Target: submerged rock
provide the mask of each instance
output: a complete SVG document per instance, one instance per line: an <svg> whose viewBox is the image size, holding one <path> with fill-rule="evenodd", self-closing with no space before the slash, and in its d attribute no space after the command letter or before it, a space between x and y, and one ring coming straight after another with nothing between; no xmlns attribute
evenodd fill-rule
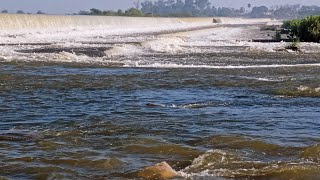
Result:
<svg viewBox="0 0 320 180"><path fill-rule="evenodd" d="M78 55L85 55L89 57L102 57L106 56L105 50L106 51L111 49L111 47L44 47L46 48L32 49L16 50L16 52L25 53L43 53L56 54L60 53L65 52Z"/></svg>
<svg viewBox="0 0 320 180"><path fill-rule="evenodd" d="M23 130L7 130L9 131L4 131L0 133L0 142L3 141L33 141L37 141L43 138L42 137L42 136L36 133Z"/></svg>
<svg viewBox="0 0 320 180"><path fill-rule="evenodd" d="M169 179L177 177L181 177L181 175L177 172L174 170L173 170L171 166L165 162L161 162L153 166L147 167L139 172L138 171L138 176L142 178L149 179Z"/></svg>

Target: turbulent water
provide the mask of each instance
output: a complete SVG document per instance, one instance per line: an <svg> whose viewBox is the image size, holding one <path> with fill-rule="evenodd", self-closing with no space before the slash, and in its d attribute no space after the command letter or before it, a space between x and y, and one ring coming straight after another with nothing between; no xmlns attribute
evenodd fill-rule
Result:
<svg viewBox="0 0 320 180"><path fill-rule="evenodd" d="M1 30L0 63L0 179L139 179L137 172L143 168L163 161L167 162L186 179L207 179L310 180L320 179L320 48L318 44L300 43L301 52L282 51L287 43L272 43L266 44L249 42L253 38L265 37L269 32L260 32L258 25L237 23L230 20L215 27L184 32L152 31L143 33L129 32L120 35L98 30L80 36L82 29L73 30L78 37L55 31L51 34L40 30L34 31L21 31L16 34Z"/></svg>

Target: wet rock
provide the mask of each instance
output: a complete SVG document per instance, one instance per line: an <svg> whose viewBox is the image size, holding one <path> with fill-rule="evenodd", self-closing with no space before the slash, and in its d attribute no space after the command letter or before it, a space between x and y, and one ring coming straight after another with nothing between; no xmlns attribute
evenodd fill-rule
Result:
<svg viewBox="0 0 320 180"><path fill-rule="evenodd" d="M160 104L148 103L147 102L146 106L151 107L162 107L164 106Z"/></svg>
<svg viewBox="0 0 320 180"><path fill-rule="evenodd" d="M0 141L37 141L41 139L42 137L38 134L31 132L20 130L8 130L10 131L5 131L0 133Z"/></svg>
<svg viewBox="0 0 320 180"><path fill-rule="evenodd" d="M173 170L171 166L165 162L161 162L153 166L147 167L139 172L138 171L138 176L142 178L149 179L169 179L179 177L181 177L181 175L177 172L174 170Z"/></svg>
<svg viewBox="0 0 320 180"><path fill-rule="evenodd" d="M221 23L221 20L216 18L213 18L212 23Z"/></svg>
<svg viewBox="0 0 320 180"><path fill-rule="evenodd" d="M73 53L77 55L85 55L91 57L102 57L106 56L106 55L105 51L111 49L111 47L77 47L73 48L65 47L57 48L59 47L46 47L44 48L34 49L16 50L16 52L25 53L59 53L64 52Z"/></svg>

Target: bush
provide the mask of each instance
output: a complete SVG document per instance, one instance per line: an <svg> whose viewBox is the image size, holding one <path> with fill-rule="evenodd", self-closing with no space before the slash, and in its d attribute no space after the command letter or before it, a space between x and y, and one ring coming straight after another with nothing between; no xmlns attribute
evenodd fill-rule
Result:
<svg viewBox="0 0 320 180"><path fill-rule="evenodd" d="M131 8L127 10L126 9L125 14L126 16L130 16L137 17L144 16L144 15L139 9L133 8Z"/></svg>
<svg viewBox="0 0 320 180"><path fill-rule="evenodd" d="M277 41L281 41L281 35L280 31L276 30L275 36L273 36L273 39Z"/></svg>
<svg viewBox="0 0 320 180"><path fill-rule="evenodd" d="M300 51L299 44L299 42L298 41L294 41L292 42L284 48L287 49L289 49L295 51Z"/></svg>
<svg viewBox="0 0 320 180"><path fill-rule="evenodd" d="M286 28L291 29L292 33L297 36L300 40L300 41L307 42L320 42L320 16L310 16L300 20L297 19L289 21L284 22L283 27L284 28Z"/></svg>

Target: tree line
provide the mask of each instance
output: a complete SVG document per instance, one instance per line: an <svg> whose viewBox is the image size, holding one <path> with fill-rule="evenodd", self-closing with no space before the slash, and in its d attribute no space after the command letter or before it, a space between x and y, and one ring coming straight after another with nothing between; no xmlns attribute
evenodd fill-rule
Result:
<svg viewBox="0 0 320 180"><path fill-rule="evenodd" d="M120 9L117 11L105 11L93 8L88 11L81 11L75 14L82 15L95 15L118 16L148 16L171 17L210 17L214 16L227 17L240 17L263 18L269 18L286 19L301 18L312 15L316 15L320 14L320 6L291 5L286 5L270 7L264 6L254 6L248 3L246 6L238 8L220 7L216 7L211 4L209 0L147 0L140 2L140 0L136 0L134 3L134 7L128 9L124 11Z"/></svg>
<svg viewBox="0 0 320 180"><path fill-rule="evenodd" d="M151 14L159 16L193 16L197 17L208 16L236 17L243 16L243 17L262 18L287 18L287 19L307 16L320 14L320 7L318 6L287 5L270 7L264 6L253 6L250 4L239 8L217 7L213 6L210 2L210 0L159 0L155 1L147 0L141 3L141 10L143 14Z"/></svg>
<svg viewBox="0 0 320 180"><path fill-rule="evenodd" d="M106 10L101 10L94 8L93 8L89 10L91 11L80 11L80 12L73 15L90 15L107 16L134 16L132 17L146 16L142 11L136 8L129 8L129 9L124 11L120 9L118 11Z"/></svg>
<svg viewBox="0 0 320 180"><path fill-rule="evenodd" d="M298 18L303 18L307 16L320 14L320 6L289 5L277 6L272 7L262 6L253 6L252 4L248 4L242 7L238 8L220 7L216 7L211 4L210 0L143 0L145 1L138 0L134 0L134 7L124 10L120 9L116 11L110 10L102 10L93 8L88 11L81 11L72 15L88 15L111 16L148 16L171 17L210 17L214 16L227 17L240 17L263 18L291 19ZM45 14L43 11L39 11L35 14ZM21 14L25 13L20 10L15 13ZM8 10L3 10L2 13L8 13Z"/></svg>
<svg viewBox="0 0 320 180"><path fill-rule="evenodd" d="M14 13L19 14L31 14L33 13L28 13L30 12L26 13L24 11L20 10L19 10ZM9 11L7 10L2 10L1 13L4 14L9 13ZM47 14L43 12L39 10L39 11L36 12L36 14Z"/></svg>

